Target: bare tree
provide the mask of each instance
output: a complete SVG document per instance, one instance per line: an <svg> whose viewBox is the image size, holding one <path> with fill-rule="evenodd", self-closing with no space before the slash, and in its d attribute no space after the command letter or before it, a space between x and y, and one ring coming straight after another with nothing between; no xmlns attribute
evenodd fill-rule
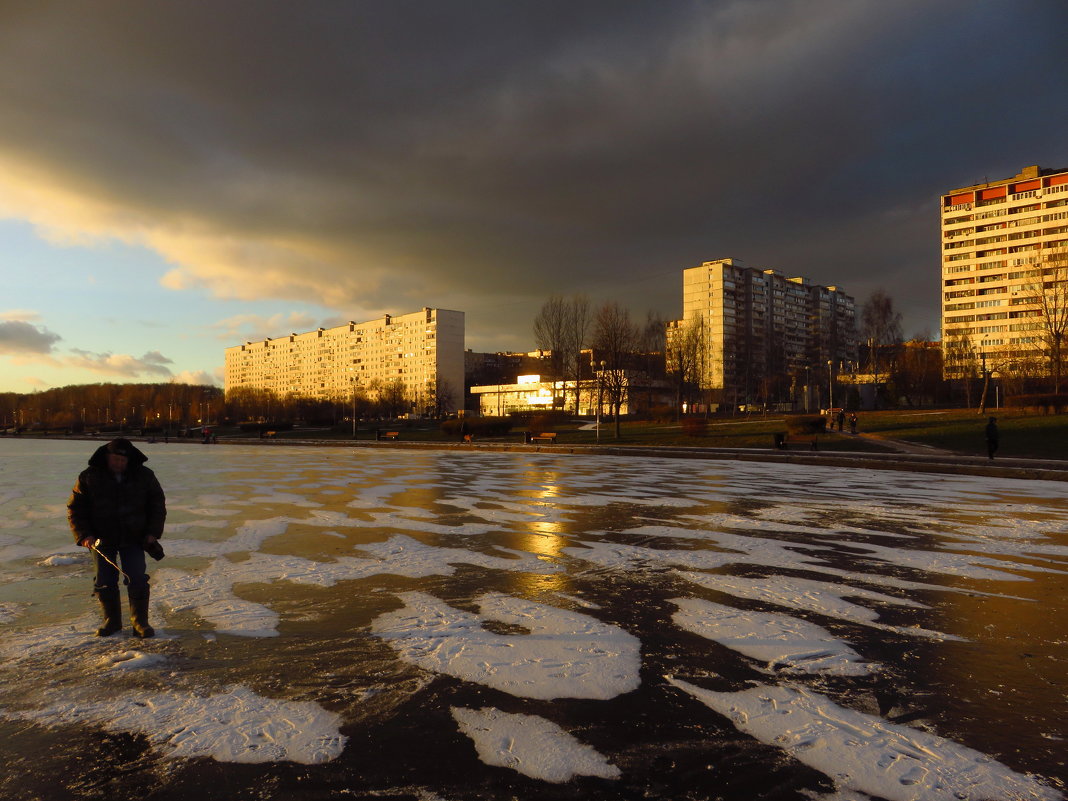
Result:
<svg viewBox="0 0 1068 801"><path fill-rule="evenodd" d="M671 335L667 338L665 355L666 369L675 386L676 392L676 418L681 414L684 395L688 396L693 392L698 392L702 389L706 373L706 346L707 342L705 316L699 314L689 320L671 328Z"/></svg>
<svg viewBox="0 0 1068 801"><path fill-rule="evenodd" d="M961 381L965 396L965 405L970 408L972 383L978 372L978 356L970 338L966 335L959 335L949 334L943 342L943 355L944 371L947 376L957 376Z"/></svg>
<svg viewBox="0 0 1068 801"><path fill-rule="evenodd" d="M1068 240L1057 243L1046 251L1036 270L1035 279L1024 287L1027 299L1037 313L1032 319L1034 323L1033 329L1046 358L1053 383L1053 393L1059 393L1063 374L1064 353L1068 331Z"/></svg>
<svg viewBox="0 0 1068 801"><path fill-rule="evenodd" d="M596 358L603 362L598 379L603 392L613 411L615 434L616 439L620 437L620 410L625 398L628 385L627 368L640 340L640 331L630 318L630 312L614 301L603 305L594 316L592 340Z"/></svg>
<svg viewBox="0 0 1068 801"><path fill-rule="evenodd" d="M878 392L880 368L880 349L900 344L902 337L901 314L895 310L893 300L882 288L875 290L861 309L862 335L868 344L870 367L876 387Z"/></svg>
<svg viewBox="0 0 1068 801"><path fill-rule="evenodd" d="M540 349L550 351L550 364L554 379L562 377L564 372L563 360L568 338L568 319L570 315L570 303L561 295L553 294L542 306L534 320L533 332L536 345Z"/></svg>
<svg viewBox="0 0 1068 801"><path fill-rule="evenodd" d="M577 414L579 401L577 388L581 375L581 364L578 357L584 346L591 322L590 302L585 294L577 294L569 298L554 294L543 305L534 321L534 337L538 348L550 351L550 367L553 379L573 380L576 386L575 401ZM554 390L554 408L557 403Z"/></svg>

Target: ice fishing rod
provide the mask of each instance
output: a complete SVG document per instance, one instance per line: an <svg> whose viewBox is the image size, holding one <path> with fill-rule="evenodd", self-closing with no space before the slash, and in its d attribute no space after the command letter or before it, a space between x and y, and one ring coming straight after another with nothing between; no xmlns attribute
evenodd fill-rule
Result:
<svg viewBox="0 0 1068 801"><path fill-rule="evenodd" d="M96 539L90 546L91 549L105 561L119 572L126 580L128 584L132 584L132 580L130 578L119 566L100 551L97 546L101 543L101 539Z"/></svg>

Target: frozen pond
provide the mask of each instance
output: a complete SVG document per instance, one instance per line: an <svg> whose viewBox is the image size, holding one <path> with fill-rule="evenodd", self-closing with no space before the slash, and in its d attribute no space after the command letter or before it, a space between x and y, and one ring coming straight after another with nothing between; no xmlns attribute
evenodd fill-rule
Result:
<svg viewBox="0 0 1068 801"><path fill-rule="evenodd" d="M1060 483L715 461L359 448L141 444L168 494L167 558L151 565L155 640L92 637L98 621L89 558L72 544L64 513L70 488L95 446L92 442L0 441L0 799L277 799L376 798L454 801L501 799L797 799L821 801L1064 798L1068 709L1068 492Z"/></svg>

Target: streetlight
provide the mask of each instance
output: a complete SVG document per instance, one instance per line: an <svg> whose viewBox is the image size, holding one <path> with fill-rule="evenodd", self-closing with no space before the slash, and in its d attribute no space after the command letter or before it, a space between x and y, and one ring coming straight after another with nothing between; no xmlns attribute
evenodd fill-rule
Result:
<svg viewBox="0 0 1068 801"><path fill-rule="evenodd" d="M827 360L829 383L829 399L828 410L834 407L833 400L833 360Z"/></svg>
<svg viewBox="0 0 1068 801"><path fill-rule="evenodd" d="M355 376L351 377L352 393L352 438L354 441L357 437L356 406L356 386L357 380Z"/></svg>
<svg viewBox="0 0 1068 801"><path fill-rule="evenodd" d="M606 363L603 359L600 362L600 370L598 373L598 399L596 417L596 441L599 445L600 435L600 427L601 409L603 401L603 380Z"/></svg>

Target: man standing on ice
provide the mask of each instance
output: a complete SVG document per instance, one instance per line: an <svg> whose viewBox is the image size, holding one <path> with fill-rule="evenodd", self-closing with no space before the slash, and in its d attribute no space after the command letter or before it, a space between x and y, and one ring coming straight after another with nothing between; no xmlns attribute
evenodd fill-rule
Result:
<svg viewBox="0 0 1068 801"><path fill-rule="evenodd" d="M166 514L165 495L153 471L143 465L148 458L127 439L118 438L98 448L89 460L89 467L79 475L68 504L68 520L77 545L93 550L96 569L94 592L102 605L104 623L97 631L97 636L109 636L122 628L119 582L120 572L127 587L134 633L139 638L154 637L154 631L148 623L149 589L145 558L146 550L157 559L163 555L157 539L162 536Z"/></svg>

